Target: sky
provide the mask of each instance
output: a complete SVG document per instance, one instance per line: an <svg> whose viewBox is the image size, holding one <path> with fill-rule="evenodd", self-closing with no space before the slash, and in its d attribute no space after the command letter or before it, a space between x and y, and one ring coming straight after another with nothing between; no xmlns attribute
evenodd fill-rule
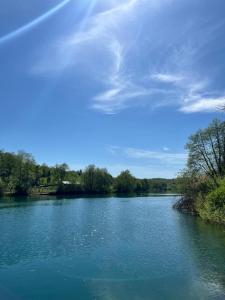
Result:
<svg viewBox="0 0 225 300"><path fill-rule="evenodd" d="M51 165L65 162L73 169L77 170L92 164L106 168L115 176L127 168L138 178L162 177L173 178L185 167L187 156L185 146L189 136L201 128L205 128L215 117L224 120L224 114L221 109L225 103L225 21L224 17L225 5L224 0L66 0L17 0L16 5L14 0L1 0L0 9L0 148L9 151L24 150L34 155L38 163L47 163Z"/></svg>

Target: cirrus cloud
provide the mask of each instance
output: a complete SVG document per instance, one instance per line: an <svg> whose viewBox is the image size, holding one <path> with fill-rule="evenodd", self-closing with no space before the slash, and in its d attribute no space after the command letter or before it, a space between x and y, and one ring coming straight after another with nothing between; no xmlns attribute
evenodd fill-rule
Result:
<svg viewBox="0 0 225 300"><path fill-rule="evenodd" d="M68 34L49 46L49 50L45 50L40 59L32 68L32 72L39 75L44 74L57 75L70 70L71 74L79 74L80 70L86 74L87 80L93 81L98 88L89 100L88 107L106 114L114 114L130 107L143 105L151 107L173 106L179 111L185 113L208 112L216 111L219 106L224 105L223 95L224 91L214 86L214 78L204 73L199 65L200 58L206 56L209 47L215 47L214 40L216 36L220 38L221 29L225 24L220 20L212 25L209 20L205 27L201 19L191 22L181 19L170 21L166 24L165 15L173 16L173 10L180 14L184 13L178 4L178 0L127 0L122 2L120 1L99 1L96 10L93 3L89 8L85 18L74 32ZM217 97L212 97L211 94L217 94ZM183 6L188 5L185 0Z"/></svg>

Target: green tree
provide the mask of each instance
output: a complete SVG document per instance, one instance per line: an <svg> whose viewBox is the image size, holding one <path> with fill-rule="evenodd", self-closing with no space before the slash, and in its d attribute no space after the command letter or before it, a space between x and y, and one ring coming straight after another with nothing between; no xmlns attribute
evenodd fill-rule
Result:
<svg viewBox="0 0 225 300"><path fill-rule="evenodd" d="M121 193L131 193L135 191L137 186L137 182L135 178L135 177L132 176L129 170L128 170L121 172L121 173L115 180L115 188L116 192Z"/></svg>
<svg viewBox="0 0 225 300"><path fill-rule="evenodd" d="M15 192L19 194L27 194L31 188L34 184L35 180L35 161L32 155L23 151L20 151L17 156L16 163L15 169L16 167L16 169L13 175L13 180L14 184Z"/></svg>
<svg viewBox="0 0 225 300"><path fill-rule="evenodd" d="M69 168L67 164L63 163L64 164L57 164L52 170L52 179L53 183L58 184L63 184L61 183L65 180L66 176L68 170L69 172Z"/></svg>
<svg viewBox="0 0 225 300"><path fill-rule="evenodd" d="M106 193L110 192L111 188L112 181L112 177L108 172L106 169L103 169L97 168L93 165L89 165L84 171L82 175L82 182L84 187L84 191L88 193Z"/></svg>
<svg viewBox="0 0 225 300"><path fill-rule="evenodd" d="M183 210L184 209L188 211L194 212L197 213L198 211L196 204L197 204L197 199L202 198L200 199L204 199L209 192L213 190L214 186L213 180L205 175L203 175L199 176L199 174L189 169L186 169L182 172L181 172L177 178L177 191L183 195L181 199L174 205L175 208Z"/></svg>
<svg viewBox="0 0 225 300"><path fill-rule="evenodd" d="M196 212L203 218L207 220L211 220L220 222L224 221L222 215L225 214L224 208L225 204L225 182L222 180L225 176L225 123L216 119L205 129L200 130L189 138L187 148L189 152L187 168L178 178L178 182L180 187L180 190L183 195L182 199L175 205L176 208L185 209Z"/></svg>
<svg viewBox="0 0 225 300"><path fill-rule="evenodd" d="M225 174L225 122L222 122L216 119L204 130L200 130L195 134L190 137L187 146L188 152L189 150L188 168L193 171L198 173L200 175L205 175L210 176L217 186L217 179L222 178Z"/></svg>

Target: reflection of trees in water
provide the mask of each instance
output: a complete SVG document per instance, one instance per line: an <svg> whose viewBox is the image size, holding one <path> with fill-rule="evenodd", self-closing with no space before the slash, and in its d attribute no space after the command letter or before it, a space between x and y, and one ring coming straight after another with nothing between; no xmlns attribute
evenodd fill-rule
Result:
<svg viewBox="0 0 225 300"><path fill-rule="evenodd" d="M180 219L181 223L180 225L182 232L183 238L185 239L184 243L188 243L188 248L190 249L190 253L197 267L199 274L200 279L202 283L206 285L208 291L216 294L220 293L220 298L222 293L225 298L225 228L219 225L215 224L209 224L203 221L199 218L187 215L183 215Z"/></svg>

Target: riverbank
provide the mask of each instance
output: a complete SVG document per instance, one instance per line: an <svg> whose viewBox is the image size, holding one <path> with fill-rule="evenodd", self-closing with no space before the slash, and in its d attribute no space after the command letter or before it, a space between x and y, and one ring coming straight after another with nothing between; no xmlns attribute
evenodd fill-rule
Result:
<svg viewBox="0 0 225 300"><path fill-rule="evenodd" d="M2 151L0 151L0 193L7 193L19 195L29 194L46 195L70 194L74 195L81 194L92 194L96 195L101 194L107 195L115 192L118 193L149 193L163 193L176 191L177 189L176 179L166 179L162 178L142 179L134 177L129 170L122 171L118 176L114 177L104 168L99 168L94 165L90 165L83 170L70 170L69 166L65 164L58 164L54 166L49 166L45 164L40 165L35 160L32 155L24 152L13 153Z"/></svg>
<svg viewBox="0 0 225 300"><path fill-rule="evenodd" d="M189 213L194 215L198 215L198 214L195 207L194 203L195 202L190 199L185 199L185 197L181 196L181 197L173 206L173 208L181 212L185 213Z"/></svg>
<svg viewBox="0 0 225 300"><path fill-rule="evenodd" d="M173 207L181 211L193 213L200 216L203 220L214 223L225 224L225 142L225 122L215 119L207 128L198 130L196 133L190 136L186 148L188 151L188 159L186 168L178 175L177 182L180 187L180 191L183 196Z"/></svg>
<svg viewBox="0 0 225 300"><path fill-rule="evenodd" d="M185 198L185 196L182 196L173 206L174 209L182 213L190 214L200 218L204 221L225 226L225 205L223 204L225 199L225 194L224 192L220 193L220 199L219 199L222 204L217 202L216 196L218 193L218 188L203 198L197 198L193 199Z"/></svg>
<svg viewBox="0 0 225 300"><path fill-rule="evenodd" d="M60 199L83 198L110 198L114 197L121 198L133 198L138 197L136 198L143 197L178 197L181 195L177 193L117 193L113 192L115 193L102 194L78 193L71 194L73 193L62 194L64 193L38 193L22 194L6 193L1 195L0 198L0 202L2 198L3 199L40 199L38 198L45 199L51 199L55 197L56 199Z"/></svg>

